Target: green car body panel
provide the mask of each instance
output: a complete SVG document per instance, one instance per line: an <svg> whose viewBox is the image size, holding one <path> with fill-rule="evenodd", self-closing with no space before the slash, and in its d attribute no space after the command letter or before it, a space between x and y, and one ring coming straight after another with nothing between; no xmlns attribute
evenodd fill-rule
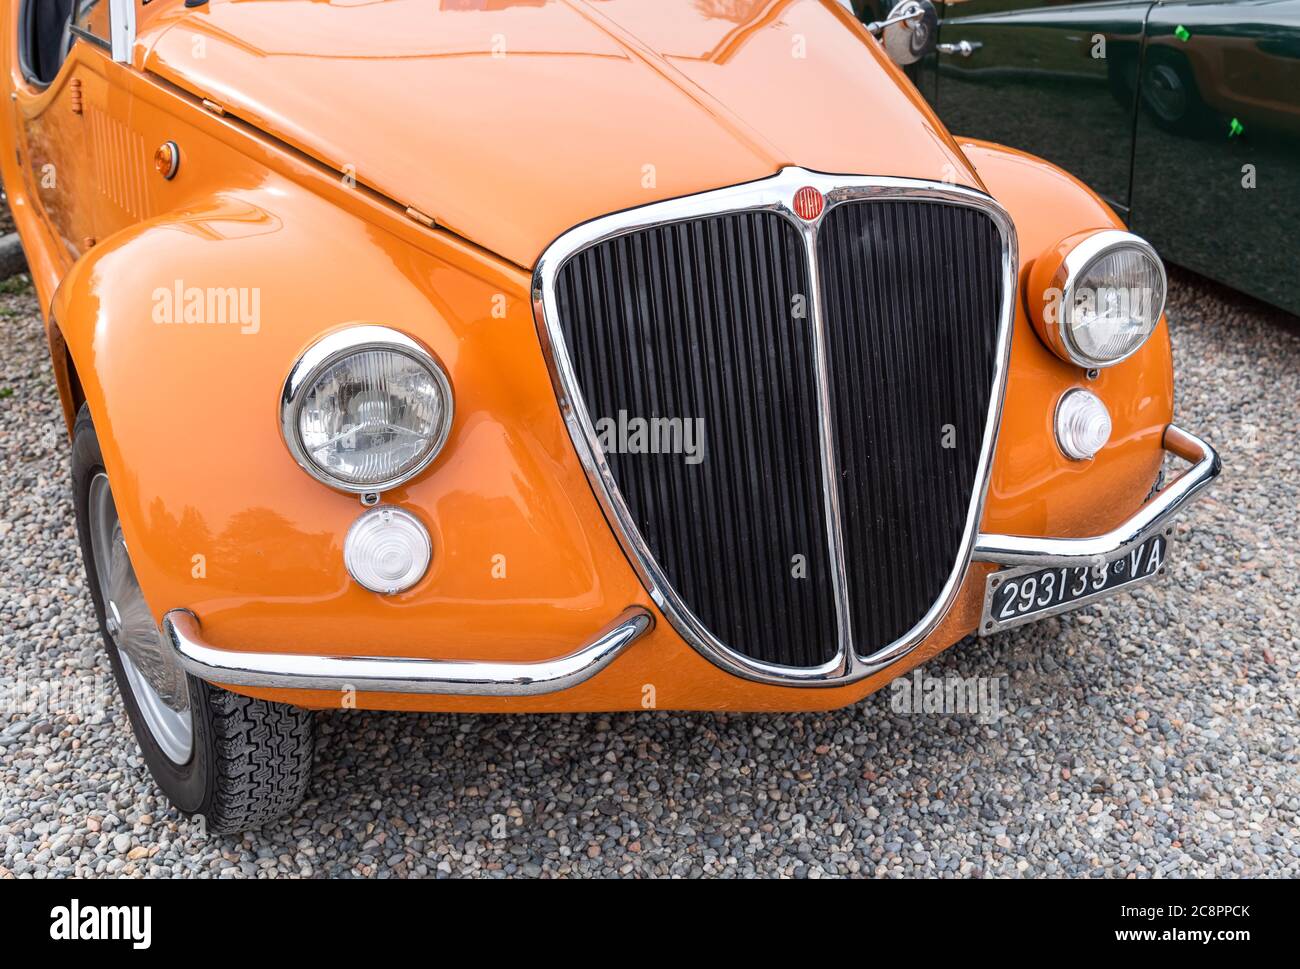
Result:
<svg viewBox="0 0 1300 969"><path fill-rule="evenodd" d="M995 141L1039 155L1077 175L1105 198L1134 231L1150 240L1167 260L1300 315L1300 0L1212 0L1208 2L1045 2L1041 0L959 0L938 4L941 45L969 41L975 49L970 55L936 53L908 71L953 133ZM866 21L879 16L879 3L854 2L855 11Z"/></svg>

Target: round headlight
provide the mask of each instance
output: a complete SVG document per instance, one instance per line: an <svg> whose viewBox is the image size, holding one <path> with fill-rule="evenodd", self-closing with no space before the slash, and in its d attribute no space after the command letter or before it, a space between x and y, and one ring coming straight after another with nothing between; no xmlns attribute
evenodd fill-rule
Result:
<svg viewBox="0 0 1300 969"><path fill-rule="evenodd" d="M379 492L403 484L427 467L440 451L450 431L453 403L449 381L430 353L411 337L386 327L366 325L331 333L309 348L295 364L286 380L281 401L281 430L294 459L307 472L327 485L355 493Z"/></svg>
<svg viewBox="0 0 1300 969"><path fill-rule="evenodd" d="M1101 368L1117 364L1137 351L1155 330L1164 308L1167 282L1163 264L1149 243L1128 232L1107 230L1070 237L1040 258L1031 273L1030 288L1040 296L1032 302L1034 322L1041 337L1057 355L1084 368Z"/></svg>

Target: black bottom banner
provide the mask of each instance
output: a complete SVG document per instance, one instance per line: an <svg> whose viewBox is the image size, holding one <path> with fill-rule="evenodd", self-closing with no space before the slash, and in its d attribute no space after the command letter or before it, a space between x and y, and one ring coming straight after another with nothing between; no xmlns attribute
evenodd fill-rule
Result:
<svg viewBox="0 0 1300 969"><path fill-rule="evenodd" d="M674 947L705 938L737 955L753 947L821 945L820 936L835 935L841 913L856 934L898 945L911 936L919 955L988 954L1012 946L1021 953L1086 955L1127 950L1183 958L1195 949L1228 959L1261 941L1278 945L1291 936L1280 925L1293 908L1291 883L1252 881L1134 881L807 883L672 884L458 884L399 881L9 881L0 881L0 908L11 946L144 958L193 952L195 945L244 945L259 956L289 953L299 957L368 957L401 943L428 944L446 936L490 951L515 943L558 949L575 946L590 956L594 945L620 950L637 937L653 952L666 937ZM737 918L737 912L780 911L779 921Z"/></svg>

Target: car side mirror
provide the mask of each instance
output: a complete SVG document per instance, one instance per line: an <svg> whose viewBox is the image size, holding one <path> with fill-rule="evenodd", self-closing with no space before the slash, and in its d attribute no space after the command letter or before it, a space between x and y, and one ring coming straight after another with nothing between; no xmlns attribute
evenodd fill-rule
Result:
<svg viewBox="0 0 1300 969"><path fill-rule="evenodd" d="M867 24L867 30L880 39L891 59L902 67L918 61L935 51L938 37L938 18L931 0L900 0L891 10L886 19Z"/></svg>

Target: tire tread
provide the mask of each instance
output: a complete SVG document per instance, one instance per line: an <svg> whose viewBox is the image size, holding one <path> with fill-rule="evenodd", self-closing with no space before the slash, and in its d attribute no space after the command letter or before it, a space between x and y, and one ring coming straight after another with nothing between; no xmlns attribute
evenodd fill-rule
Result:
<svg viewBox="0 0 1300 969"><path fill-rule="evenodd" d="M103 640L138 743L156 782L184 816L201 816L209 832L230 833L252 830L297 808L310 782L314 746L312 713L296 707L233 693L192 677L188 678L194 726L194 750L186 764L174 764L157 744L139 710L111 637L104 628L103 605L86 528L88 482L93 474L104 469L103 457L88 405L83 402L75 422L70 464L80 541L90 589Z"/></svg>
<svg viewBox="0 0 1300 969"><path fill-rule="evenodd" d="M203 683L212 715L216 774L207 825L216 832L242 831L257 827L294 809L301 802L310 780L313 757L313 719L310 711L237 694Z"/></svg>

